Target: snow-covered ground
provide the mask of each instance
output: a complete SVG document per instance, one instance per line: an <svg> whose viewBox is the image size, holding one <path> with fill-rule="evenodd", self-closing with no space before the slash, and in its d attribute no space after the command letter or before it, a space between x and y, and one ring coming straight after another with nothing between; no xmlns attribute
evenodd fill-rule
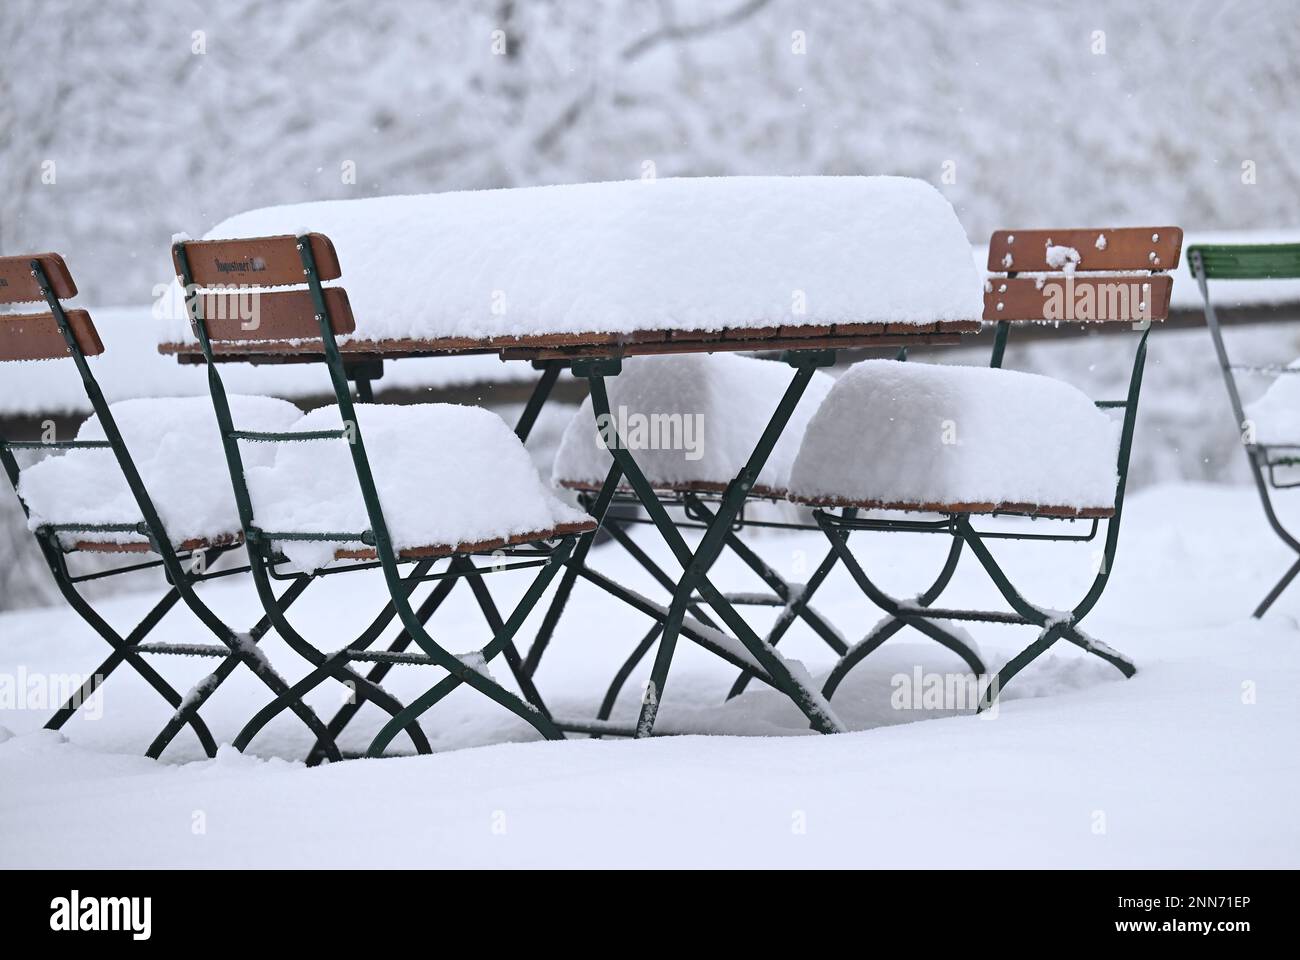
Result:
<svg viewBox="0 0 1300 960"><path fill-rule="evenodd" d="M1250 489L1166 484L1131 497L1112 584L1085 628L1135 658L1141 671L1128 682L1101 662L1060 647L1014 681L995 716L976 718L948 710L899 710L890 706L896 676L963 669L956 658L913 633L903 632L862 664L836 694L833 704L853 732L833 737L810 735L795 708L763 688L722 706L734 670L687 643L681 645L660 712L660 732L701 734L630 740L541 742L520 722L462 689L425 717L437 754L307 768L295 761L310 743L297 721L283 715L254 741L249 755L205 760L187 731L157 763L138 756L170 711L141 681L124 672L111 676L101 697L59 735L40 731L47 709L0 710L0 866L466 865L1111 866L1300 866L1300 834L1292 810L1300 772L1300 588L1284 596L1262 623L1248 612L1290 559L1268 531ZM644 619L582 585L538 673L539 686L556 714L591 716L610 675L645 627ZM0 614L0 677L86 673L107 650L73 615L58 607ZM1056 607L1072 603L1094 569L1093 545L996 544L1031 598ZM383 593L364 573L346 590L316 586L294 608L294 620L323 647L341 644ZM938 566L945 544L938 538L862 534L857 545L888 589L914 592ZM218 740L229 740L267 693L241 670L214 697L204 712ZM825 550L814 533L755 533L752 542L785 576L799 580ZM880 616L838 571L819 595L817 607L852 639ZM433 619L434 634L456 650L469 650L487 638L465 588ZM236 579L208 584L204 595L233 620L257 618L250 586ZM999 663L1031 639L1026 629L976 625L972 630L991 662ZM987 606L996 601L976 565L964 562L946 601ZM781 647L822 677L833 657L800 625ZM663 595L612 545L593 554L593 564L656 597ZM135 622L150 595L123 595L101 605L113 623ZM432 673L404 667L385 682L402 699L430 686ZM344 739L345 749L360 749L380 725L380 714L365 707ZM210 663L172 659L161 665L181 690L198 679ZM187 613L175 612L163 623L168 640L204 640ZM717 574L724 588L753 589L753 578L729 560ZM305 672L273 637L264 646L286 676ZM634 716L645 663L618 704L616 720ZM489 580L503 606L524 588L518 574ZM318 689L311 702L324 714L343 700L338 686ZM640 540L668 564L654 532L642 527Z"/></svg>

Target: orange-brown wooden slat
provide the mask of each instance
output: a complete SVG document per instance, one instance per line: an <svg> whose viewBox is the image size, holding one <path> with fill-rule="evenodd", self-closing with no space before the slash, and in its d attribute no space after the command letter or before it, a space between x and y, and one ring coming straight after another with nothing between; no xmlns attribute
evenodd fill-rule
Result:
<svg viewBox="0 0 1300 960"><path fill-rule="evenodd" d="M1173 270L1178 264L1183 236L1181 228L1169 226L1150 227L1043 230L997 230L990 239L987 265L991 272L1046 272L1060 270L1064 264L1047 262L1048 246L1072 248L1080 256L1074 267L1079 271L1150 270Z"/></svg>
<svg viewBox="0 0 1300 960"><path fill-rule="evenodd" d="M71 356L70 351L52 313L0 315L0 361L56 359ZM85 310L73 309L64 312L74 335L84 354L91 356L103 354L104 347L89 315Z"/></svg>
<svg viewBox="0 0 1300 960"><path fill-rule="evenodd" d="M50 282L52 293L61 300L76 296L77 290L66 264L61 256L55 253L42 253L16 256L0 257L0 303L14 303L44 301L44 297L31 268L31 260L40 260Z"/></svg>
<svg viewBox="0 0 1300 960"><path fill-rule="evenodd" d="M780 335L781 328L776 326L741 328L727 328L722 331L723 339L728 340L762 340L775 338Z"/></svg>
<svg viewBox="0 0 1300 960"><path fill-rule="evenodd" d="M201 286L225 285L266 286L280 286L306 283L296 236L283 235L270 237L231 240L189 241L184 244L193 282ZM329 238L320 233L310 233L309 237L320 281L337 280L341 275L341 269L335 248ZM173 249L174 263L178 277L182 273L179 259Z"/></svg>
<svg viewBox="0 0 1300 960"><path fill-rule="evenodd" d="M306 290L251 292L202 291L199 296L209 335L215 341L244 341L321 339L320 325L316 318L311 292ZM333 287L324 289L325 302L336 336L355 332L355 320L344 288Z"/></svg>
<svg viewBox="0 0 1300 960"><path fill-rule="evenodd" d="M838 337L843 336L869 336L883 334L886 326L882 323L838 323L834 325L833 335Z"/></svg>
<svg viewBox="0 0 1300 960"><path fill-rule="evenodd" d="M1040 278L990 278L984 296L984 319L988 321L1016 321L1039 320L1075 322L1132 322L1144 320L1163 320L1168 317L1172 278L1166 275L1129 274L1104 277L1076 277L1064 275Z"/></svg>

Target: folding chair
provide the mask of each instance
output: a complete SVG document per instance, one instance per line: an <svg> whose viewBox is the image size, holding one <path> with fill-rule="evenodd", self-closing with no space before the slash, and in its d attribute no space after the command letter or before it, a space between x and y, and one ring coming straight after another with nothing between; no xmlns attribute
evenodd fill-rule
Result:
<svg viewBox="0 0 1300 960"><path fill-rule="evenodd" d="M610 384L610 400L621 422L610 425L627 433L640 429L645 438L627 437L661 506L680 511L679 528L705 529L714 520L716 505L766 426L765 411L778 403L788 384L783 365L769 360L724 353L637 357L624 362L622 374ZM763 642L775 646L796 620L802 620L840 656L848 649L841 634L806 601L804 584L790 584L739 535L743 527L808 529L809 524L749 518L742 512L723 542L761 581L767 590L723 595L735 606L781 607ZM581 504L590 511L613 461L601 442L589 396L572 418L557 450L552 479L555 484L578 492ZM805 426L834 380L820 371L812 379L750 493L750 499L783 503L789 468ZM530 675L536 670L588 555L592 540L580 541L524 662ZM677 584L633 539L622 523L652 523L649 519L634 517L602 527L671 596ZM620 666L602 701L596 720L607 721L624 683L658 638L663 624L656 622ZM717 625L697 598L687 608L698 623L716 631ZM638 505L639 501L626 477L614 495L614 502ZM745 669L728 697L737 695L755 674Z"/></svg>
<svg viewBox="0 0 1300 960"><path fill-rule="evenodd" d="M945 621L977 621L1037 626L1040 636L999 671L982 692L978 709L987 709L1018 672L1062 638L1112 664L1127 677L1137 670L1128 659L1082 632L1078 624L1100 599L1113 567L1151 320L1166 318L1172 281L1164 272L1177 266L1182 230L1161 227L1094 230L997 231L990 242L989 271L1005 273L986 282L984 318L998 325L990 368L966 368L872 360L856 366L840 379L811 422L790 475L791 500L814 507L814 517L860 589L887 617L838 662L822 690L829 699L853 667L906 625L960 654L978 677L984 673L977 651ZM1012 322L1130 322L1140 332L1125 400L1091 401L1066 383L1000 369ZM1104 521L1106 530L1095 578L1081 601L1068 611L1056 611L1027 601L995 559L987 543L998 538L1079 543L1095 540ZM850 530L944 534L954 538L941 576L916 598L902 599L889 595L870 579L846 539ZM962 546L968 546L1012 610L1008 611L944 609L933 606L952 578ZM971 518L981 515L1088 524L1088 533L976 530ZM1046 445L1049 434L1071 430L1070 443L1090 454L1080 459ZM1097 411L1124 410L1118 429ZM936 514L934 519L899 518L896 513ZM1069 471L1057 470L1056 457L1068 457Z"/></svg>
<svg viewBox="0 0 1300 960"><path fill-rule="evenodd" d="M477 408L435 404L394 407L365 404L360 412L351 399L339 337L354 332L355 323L344 288L322 285L343 275L333 246L325 235L313 234L222 241L177 242L172 248L177 274L185 289L193 328L207 362L208 380L256 589L275 630L312 664L313 669L251 719L233 743L241 750L271 718L352 661L438 666L447 676L390 718L371 742L366 755L378 756L401 730L422 741L417 718L463 683L525 720L546 738L563 738L522 667L512 639L574 547L575 537L596 526L586 515L560 502L541 482L519 439L494 414ZM265 338L320 341L337 406L314 411L288 431L247 431L236 426L217 363L220 350ZM358 638L326 655L309 644L274 603L273 581L292 577L290 556L322 576L379 568L391 599L383 614ZM469 579L493 629L493 639L477 652L456 656L435 641L425 628L429 603L415 610L409 598L420 581ZM483 573L541 567L514 611L502 619L476 582ZM392 613L423 653L369 650ZM241 445L276 443L275 465L260 471L247 470ZM487 673L489 662L503 653L524 698L509 691ZM499 498L489 519L471 515L493 486L512 485L518 496ZM247 323L234 298L254 297L256 320ZM225 285L232 270L257 282L233 292ZM353 477L344 490L320 485L334 482L350 467ZM316 441L327 445L317 458L302 450ZM492 556L489 568L475 567L473 556ZM490 456L496 459L477 472L471 465ZM322 495L301 500L302 490L314 488ZM435 561L446 559L447 569L431 574ZM379 443L368 453L363 432ZM398 566L409 563L415 566L405 577Z"/></svg>
<svg viewBox="0 0 1300 960"><path fill-rule="evenodd" d="M185 398L168 400L168 423L152 421L136 400L108 405L86 359L105 350L88 312L64 307L61 301L77 294L65 261L55 253L0 258L0 302L22 304L44 300L49 312L0 315L0 361L73 359L94 414L75 440L12 441L0 438L0 458L62 596L79 616L112 647L112 652L45 725L58 730L122 663L128 663L173 709L173 715L145 752L156 759L184 725L192 728L207 756L215 756L217 744L197 710L212 690L200 685L182 697L145 659L146 655L220 657L223 678L242 663L278 696L288 688L261 657L255 646L272 625L266 616L244 634L232 630L196 595L195 584L244 572L246 566L214 571L214 563L239 543L234 517L223 523L220 504L199 474L184 490L169 490L156 502L122 434L147 445L150 440L178 443L201 464L208 446L216 442L211 412ZM169 590L125 636L109 624L80 593L78 584L161 567ZM221 643L217 645L145 641L177 602L182 602ZM74 554L135 554L153 552L160 558L82 574L73 573L66 558ZM160 516L182 523L190 510L213 515L215 527L200 535L172 536ZM295 701L293 711L315 735L328 741L326 726L304 705ZM26 449L63 453L22 470L13 451ZM311 578L294 581L276 603L286 608L299 597ZM242 408L262 398L237 398ZM261 409L262 415L281 416L283 411Z"/></svg>
<svg viewBox="0 0 1300 960"><path fill-rule="evenodd" d="M1286 425L1281 425L1281 435L1274 437L1273 431L1279 427L1271 423L1266 411L1257 410L1265 401L1250 408L1243 407L1235 376L1237 371L1280 375L1272 390L1283 405L1294 408L1300 399L1287 381L1291 375L1300 372L1295 365L1268 367L1234 365L1230 362L1216 311L1209 294L1208 280L1259 280L1300 278L1300 244L1199 244L1188 248L1188 266L1199 287L1203 299L1206 323L1212 338L1237 426L1240 431L1250 470L1270 527L1287 546L1300 555L1300 538L1288 531L1279 518L1272 503L1272 491L1300 485L1300 480L1287 481L1280 478L1278 471L1300 465L1300 435L1288 436ZM1252 612L1256 619L1263 615L1300 572L1299 556Z"/></svg>

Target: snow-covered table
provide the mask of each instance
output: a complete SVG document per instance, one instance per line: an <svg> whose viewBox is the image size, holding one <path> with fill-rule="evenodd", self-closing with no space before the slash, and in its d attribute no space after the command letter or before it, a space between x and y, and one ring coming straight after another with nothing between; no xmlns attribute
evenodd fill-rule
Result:
<svg viewBox="0 0 1300 960"><path fill-rule="evenodd" d="M318 231L334 241L357 328L339 341L346 358L364 360L498 352L504 359L556 359L582 356L884 346L955 342L957 335L978 330L969 293L976 283L967 240L945 198L921 181L893 177L741 177L640 181L321 202L266 208L237 215L216 226L203 239L230 239ZM221 359L256 362L312 361L321 358L320 342L270 340L219 345ZM182 309L175 309L159 349L184 361L203 361ZM256 276L229 267L232 283Z"/></svg>
<svg viewBox="0 0 1300 960"><path fill-rule="evenodd" d="M524 437L563 367L590 384L593 411L615 462L589 509L602 522L617 489L631 487L684 570L664 608L589 569L585 562L593 537L582 537L528 660L534 667L578 575L589 579L662 624L656 660L634 735L650 734L677 638L680 633L790 697L821 733L843 728L798 661L786 659L754 632L707 575L817 369L833 363L837 349L955 343L980 327L983 288L964 232L947 200L923 181L894 177L760 177L642 181L313 203L253 211L230 218L204 237L205 241L320 233L332 241L356 328L337 339L345 361L359 369L386 359L481 353L532 361L545 370L515 432ZM631 355L778 350L795 372L739 472L722 493L699 546L691 550L615 428L606 385ZM265 340L213 343L215 360L261 363L308 362L324 357L324 341ZM204 359L182 310L159 349L193 363ZM703 600L730 633L684 615ZM256 261L214 265L235 280L256 276ZM604 732L602 727L579 723L568 729Z"/></svg>

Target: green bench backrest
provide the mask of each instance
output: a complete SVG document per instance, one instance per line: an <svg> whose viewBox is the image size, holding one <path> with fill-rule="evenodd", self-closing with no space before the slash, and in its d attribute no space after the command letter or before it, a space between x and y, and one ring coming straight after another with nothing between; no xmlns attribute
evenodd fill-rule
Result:
<svg viewBox="0 0 1300 960"><path fill-rule="evenodd" d="M1190 246L1187 251L1189 270L1196 277L1197 253L1200 257L1206 278L1232 280L1300 278L1300 243L1294 244L1211 244Z"/></svg>

